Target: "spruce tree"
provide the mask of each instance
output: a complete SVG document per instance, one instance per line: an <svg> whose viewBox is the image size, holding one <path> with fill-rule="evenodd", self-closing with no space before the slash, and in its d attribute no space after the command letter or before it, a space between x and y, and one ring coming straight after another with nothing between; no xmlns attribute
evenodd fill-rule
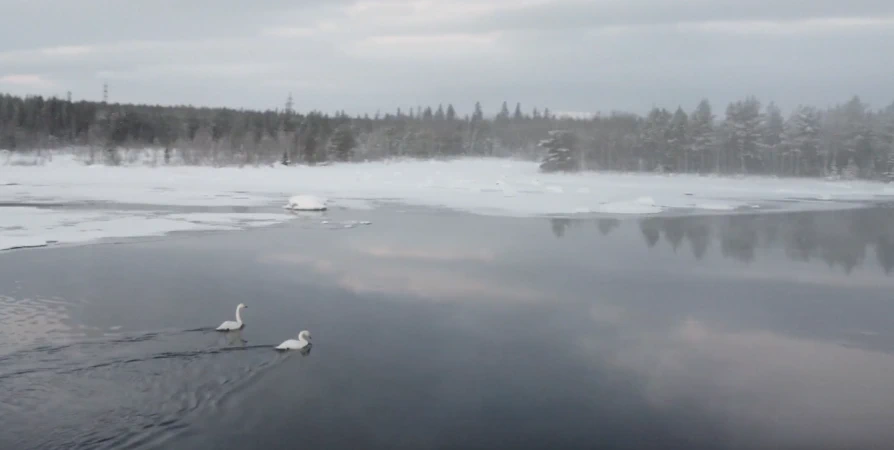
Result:
<svg viewBox="0 0 894 450"><path fill-rule="evenodd" d="M577 139L573 132L562 130L554 130L549 132L550 138L539 143L540 147L547 149L547 154L540 166L540 169L545 172L566 171L575 171L579 169L579 164L576 152L577 143Z"/></svg>
<svg viewBox="0 0 894 450"><path fill-rule="evenodd" d="M329 141L328 152L334 160L343 162L351 160L353 155L353 151L356 146L356 139L350 125L344 124L336 129Z"/></svg>

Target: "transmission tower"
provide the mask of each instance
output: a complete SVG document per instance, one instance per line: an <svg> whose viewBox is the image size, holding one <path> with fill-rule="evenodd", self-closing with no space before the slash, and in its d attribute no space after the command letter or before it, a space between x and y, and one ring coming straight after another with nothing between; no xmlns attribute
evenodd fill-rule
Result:
<svg viewBox="0 0 894 450"><path fill-rule="evenodd" d="M107 103L108 101L108 83L104 83L103 86L103 103Z"/></svg>
<svg viewBox="0 0 894 450"><path fill-rule="evenodd" d="M293 98L291 93L289 93L288 97L285 104L285 112L288 113L292 113L293 111Z"/></svg>

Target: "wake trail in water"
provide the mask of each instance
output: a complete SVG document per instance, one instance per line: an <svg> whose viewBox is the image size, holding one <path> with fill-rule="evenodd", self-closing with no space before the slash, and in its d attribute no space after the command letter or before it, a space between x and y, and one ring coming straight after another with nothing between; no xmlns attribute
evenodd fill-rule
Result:
<svg viewBox="0 0 894 450"><path fill-rule="evenodd" d="M40 448L138 448L167 439L188 429L191 419L218 408L220 401L282 360L271 345L248 345L241 335L223 335L210 327L184 330L167 330L55 345L40 345L5 355L0 360L10 370L0 374L0 416L13 418L5 427L10 436L26 436ZM99 425L86 429L76 425L84 415L96 416Z"/></svg>
<svg viewBox="0 0 894 450"><path fill-rule="evenodd" d="M59 370L65 369L56 365L67 366L69 371L78 369L70 367L72 356L81 359L91 354L101 357L106 352L120 350L122 345L143 343L195 333L208 334L215 331L214 328L207 327L184 330L171 330L155 331L129 336L118 336L52 345L40 345L35 347L21 349L0 356L0 364L7 367L18 367L19 369L6 373L0 372L0 381L6 378L35 372ZM121 362L113 360L100 365L105 366ZM20 368L24 365L36 365L39 367Z"/></svg>
<svg viewBox="0 0 894 450"><path fill-rule="evenodd" d="M180 437L189 432L191 420L206 414L218 411L222 404L226 403L255 384L260 377L283 362L287 356L277 352L273 352L274 358L266 360L244 372L240 377L226 379L221 382L221 387L228 386L220 389L217 395L208 398L204 404L191 409L178 419L173 421L161 422L156 426L130 436L125 436L110 442L105 446L99 448L136 450L164 448L165 444ZM263 346L253 346L252 349L272 349L268 344Z"/></svg>

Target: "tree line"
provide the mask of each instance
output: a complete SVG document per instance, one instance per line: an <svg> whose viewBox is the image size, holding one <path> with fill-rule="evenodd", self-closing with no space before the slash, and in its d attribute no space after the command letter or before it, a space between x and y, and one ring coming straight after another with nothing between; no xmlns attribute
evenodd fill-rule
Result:
<svg viewBox="0 0 894 450"><path fill-rule="evenodd" d="M774 103L764 105L753 96L728 104L722 113L716 112L708 100L702 100L693 110L654 108L644 116L616 111L587 118L560 116L547 109L523 109L519 103L512 110L505 101L497 114L485 116L482 106L476 103L473 114L460 116L452 105L410 108L382 114L350 116L345 113L295 112L291 97L282 109L261 111L214 108L122 104L0 95L0 150L50 150L74 146L89 148L97 162L116 163L121 148L155 147L164 149L165 163L228 165L291 164L318 164L333 161L362 161L395 157L448 158L463 156L512 156L543 160L543 170L649 171L702 174L747 174L793 176L840 176L849 178L894 179L894 105L874 111L858 97L827 109L799 106L786 116Z"/></svg>

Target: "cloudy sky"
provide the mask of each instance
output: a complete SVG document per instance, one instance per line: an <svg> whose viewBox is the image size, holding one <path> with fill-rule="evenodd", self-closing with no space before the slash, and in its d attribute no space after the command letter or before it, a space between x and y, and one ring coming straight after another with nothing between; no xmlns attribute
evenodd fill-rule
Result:
<svg viewBox="0 0 894 450"><path fill-rule="evenodd" d="M692 109L700 98L709 98L716 108L749 94L790 108L800 103L827 106L857 94L876 108L894 102L894 0L207 0L0 0L0 92L64 96L70 90L75 99L101 99L103 81L109 83L111 101L263 108L281 107L290 91L298 110L346 110L351 113L386 111L422 104L453 103L460 112L468 112L477 99L492 113L503 100L569 112L624 110L641 113L654 105Z"/></svg>

